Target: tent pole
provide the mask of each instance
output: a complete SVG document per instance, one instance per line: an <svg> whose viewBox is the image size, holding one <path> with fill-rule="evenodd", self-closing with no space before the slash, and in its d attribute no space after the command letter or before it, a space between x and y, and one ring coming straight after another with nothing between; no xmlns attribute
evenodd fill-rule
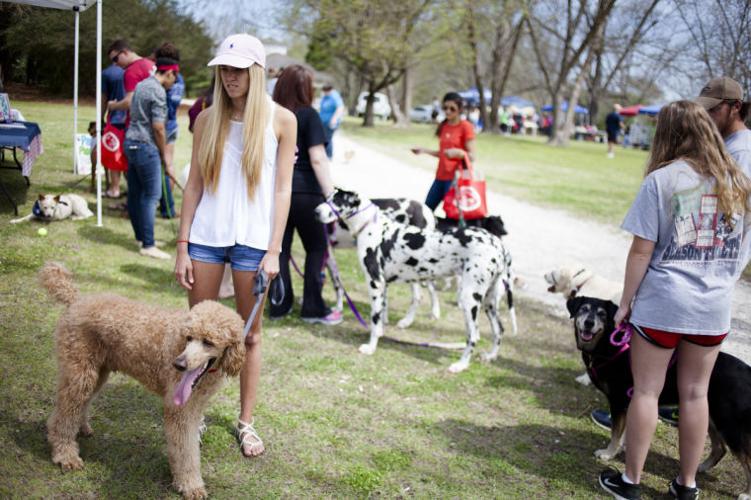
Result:
<svg viewBox="0 0 751 500"><path fill-rule="evenodd" d="M73 8L75 15L74 55L74 73L73 106L73 173L77 173L77 128L78 106L78 96L79 50L79 9L77 6Z"/></svg>
<svg viewBox="0 0 751 500"><path fill-rule="evenodd" d="M96 43L97 43L96 58L96 166L95 164L96 172L97 190L96 194L97 204L97 227L102 227L102 193L101 188L103 169L101 162L101 137L102 101L101 97L102 61L102 0L97 0Z"/></svg>

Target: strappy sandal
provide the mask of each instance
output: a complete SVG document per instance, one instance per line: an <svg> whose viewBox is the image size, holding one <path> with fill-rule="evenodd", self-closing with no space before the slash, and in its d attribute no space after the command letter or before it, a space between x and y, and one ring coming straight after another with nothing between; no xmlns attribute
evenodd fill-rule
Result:
<svg viewBox="0 0 751 500"><path fill-rule="evenodd" d="M264 445L262 440L253 427L254 419L247 423L238 419L236 429L238 440L240 444L241 452L246 458L251 458L256 457L262 454L264 450L255 455L245 454L245 446L249 446L252 449L258 446L264 447Z"/></svg>

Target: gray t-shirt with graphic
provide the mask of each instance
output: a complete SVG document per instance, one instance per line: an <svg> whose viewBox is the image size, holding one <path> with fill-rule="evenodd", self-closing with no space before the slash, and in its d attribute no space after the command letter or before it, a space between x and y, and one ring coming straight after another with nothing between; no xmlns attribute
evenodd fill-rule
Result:
<svg viewBox="0 0 751 500"><path fill-rule="evenodd" d="M751 130L745 129L736 132L725 138L725 145L728 151L747 176L751 177Z"/></svg>
<svg viewBox="0 0 751 500"><path fill-rule="evenodd" d="M137 84L132 97L130 108L130 123L125 138L129 140L146 142L156 146L152 124L159 122L165 122L167 114L166 91L154 76L150 76Z"/></svg>
<svg viewBox="0 0 751 500"><path fill-rule="evenodd" d="M748 261L750 240L748 234L751 217L735 214L729 222L725 215L719 212L714 180L701 177L684 161L678 160L648 175L644 180L638 194L621 227L641 238L656 242L655 249L647 271L634 299L631 320L636 325L678 333L716 335L727 333L730 328L731 299L734 285Z"/></svg>

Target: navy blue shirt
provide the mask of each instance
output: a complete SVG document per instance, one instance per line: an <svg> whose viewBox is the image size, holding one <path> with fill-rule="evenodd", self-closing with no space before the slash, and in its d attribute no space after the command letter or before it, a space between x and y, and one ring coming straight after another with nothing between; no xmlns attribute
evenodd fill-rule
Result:
<svg viewBox="0 0 751 500"><path fill-rule="evenodd" d="M102 91L105 95L108 101L121 101L125 96L123 81L124 70L115 64L111 64L109 67L102 71ZM109 119L113 125L125 125L127 113L125 110L109 111Z"/></svg>
<svg viewBox="0 0 751 500"><path fill-rule="evenodd" d="M614 111L609 114L606 117L605 123L607 132L612 134L616 134L620 131L621 127L621 123L624 119L616 112Z"/></svg>

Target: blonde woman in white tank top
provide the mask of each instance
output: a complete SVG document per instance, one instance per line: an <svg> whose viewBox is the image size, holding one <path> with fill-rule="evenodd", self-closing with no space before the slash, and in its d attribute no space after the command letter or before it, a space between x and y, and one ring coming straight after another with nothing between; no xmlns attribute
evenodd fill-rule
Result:
<svg viewBox="0 0 751 500"><path fill-rule="evenodd" d="M213 105L200 113L196 120L190 174L185 188L177 247L176 280L187 289L190 307L204 300L217 300L226 261L231 265L238 313L246 321L255 302L252 285L258 269L263 269L272 280L279 272L279 255L290 204L297 124L293 113L271 102L265 91L265 51L260 41L250 35L236 34L224 40L209 65L217 68ZM245 362L240 375L240 412L237 429L241 450L246 457L259 456L264 450L264 444L254 428L253 414L261 364L261 308L247 337Z"/></svg>

